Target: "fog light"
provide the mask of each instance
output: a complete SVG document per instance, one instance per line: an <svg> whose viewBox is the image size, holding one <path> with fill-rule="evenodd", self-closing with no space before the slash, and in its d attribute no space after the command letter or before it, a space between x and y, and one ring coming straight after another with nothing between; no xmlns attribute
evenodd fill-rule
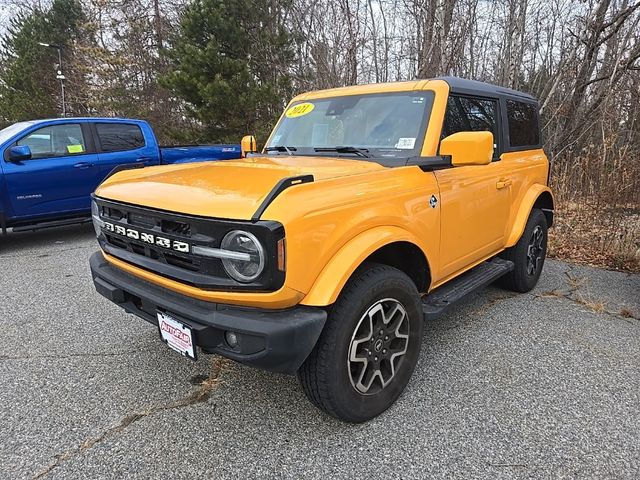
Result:
<svg viewBox="0 0 640 480"><path fill-rule="evenodd" d="M226 331L225 334L225 338L227 343L230 347L235 348L238 344L238 339L236 333L231 331Z"/></svg>

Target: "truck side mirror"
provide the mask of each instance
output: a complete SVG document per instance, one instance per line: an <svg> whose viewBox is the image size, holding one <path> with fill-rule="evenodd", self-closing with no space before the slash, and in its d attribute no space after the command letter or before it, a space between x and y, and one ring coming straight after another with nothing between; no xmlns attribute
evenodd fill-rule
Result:
<svg viewBox="0 0 640 480"><path fill-rule="evenodd" d="M252 135L247 135L242 138L241 143L242 157L245 157L247 153L253 153L257 151L257 145L255 137Z"/></svg>
<svg viewBox="0 0 640 480"><path fill-rule="evenodd" d="M21 162L19 161L27 160L31 159L32 155L31 151L29 146L25 145L18 145L10 148L8 157L8 161L14 163Z"/></svg>
<svg viewBox="0 0 640 480"><path fill-rule="evenodd" d="M479 165L486 165L491 162L493 155L493 133L484 131L467 131L455 133L443 139L440 144L440 155L446 155L451 157L451 162L453 166Z"/></svg>

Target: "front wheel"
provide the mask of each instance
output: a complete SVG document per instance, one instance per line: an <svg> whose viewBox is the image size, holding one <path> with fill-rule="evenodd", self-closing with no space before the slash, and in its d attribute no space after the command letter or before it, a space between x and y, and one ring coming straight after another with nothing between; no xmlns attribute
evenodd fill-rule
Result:
<svg viewBox="0 0 640 480"><path fill-rule="evenodd" d="M391 406L400 395L409 381L418 359L423 334L423 319L419 294L414 283L402 272L386 265L368 264L358 270L346 285L336 303L331 307L326 325L313 351L297 373L306 396L318 407L337 418L350 422L363 422L377 416Z"/></svg>
<svg viewBox="0 0 640 480"><path fill-rule="evenodd" d="M538 282L546 256L548 236L548 230L546 218L543 212L538 209L533 209L530 215L522 235L518 242L499 256L514 263L514 269L498 281L499 285L507 289L523 293L532 290Z"/></svg>

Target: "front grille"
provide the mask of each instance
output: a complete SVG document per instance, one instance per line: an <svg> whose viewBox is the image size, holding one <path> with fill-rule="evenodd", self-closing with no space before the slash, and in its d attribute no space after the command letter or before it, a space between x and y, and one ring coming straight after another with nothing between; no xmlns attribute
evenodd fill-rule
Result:
<svg viewBox="0 0 640 480"><path fill-rule="evenodd" d="M126 216L126 213L122 210L116 207L106 206L101 207L101 216L114 220L118 221L122 219Z"/></svg>
<svg viewBox="0 0 640 480"><path fill-rule="evenodd" d="M226 289L274 290L282 286L285 274L272 267L276 265L276 242L284 236L284 229L279 223L269 221L251 222L241 222L175 214L158 210L122 204L101 199L95 198L101 218L106 223L98 239L101 246L105 252L129 263L197 287L214 289L222 287ZM254 283L242 284L234 280L227 275L220 259L194 255L190 252L193 245L202 245L219 248L223 236L234 229L242 229L252 233L263 242L267 254L265 271Z"/></svg>
<svg viewBox="0 0 640 480"><path fill-rule="evenodd" d="M200 271L200 264L194 261L192 258L182 257L169 253L164 253L164 259L166 263L193 271Z"/></svg>
<svg viewBox="0 0 640 480"><path fill-rule="evenodd" d="M130 224L143 227L151 228L155 226L155 222L153 218L146 215L139 214L135 213L128 213L126 215Z"/></svg>
<svg viewBox="0 0 640 480"><path fill-rule="evenodd" d="M167 220L161 220L161 230L165 233L175 234L176 235L191 236L191 228L190 224L182 222L171 221Z"/></svg>
<svg viewBox="0 0 640 480"><path fill-rule="evenodd" d="M186 240L191 240L194 232L202 244L213 244L218 240L211 230L204 228L199 232L197 228L192 229L191 223L185 219L181 220L163 218L163 213L146 210L141 212L138 207L120 206L115 206L107 204L99 204L99 211L103 220L114 221L113 225L120 226L128 232L130 228L139 235L148 234L154 237L185 243ZM207 259L196 257L189 253L180 253L155 245L151 245L140 238L134 238L118 232L104 232L104 239L106 244L122 250L192 272L197 272L209 275L218 275L223 273L221 263L216 259Z"/></svg>

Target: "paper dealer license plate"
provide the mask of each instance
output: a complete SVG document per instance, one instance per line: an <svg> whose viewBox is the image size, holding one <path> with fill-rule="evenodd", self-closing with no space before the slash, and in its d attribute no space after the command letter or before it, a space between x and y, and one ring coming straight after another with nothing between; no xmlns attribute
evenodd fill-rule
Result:
<svg viewBox="0 0 640 480"><path fill-rule="evenodd" d="M191 329L165 313L161 312L157 312L158 323L160 334L162 339L169 347L183 355L192 359L196 359L195 349L193 343L193 338Z"/></svg>

